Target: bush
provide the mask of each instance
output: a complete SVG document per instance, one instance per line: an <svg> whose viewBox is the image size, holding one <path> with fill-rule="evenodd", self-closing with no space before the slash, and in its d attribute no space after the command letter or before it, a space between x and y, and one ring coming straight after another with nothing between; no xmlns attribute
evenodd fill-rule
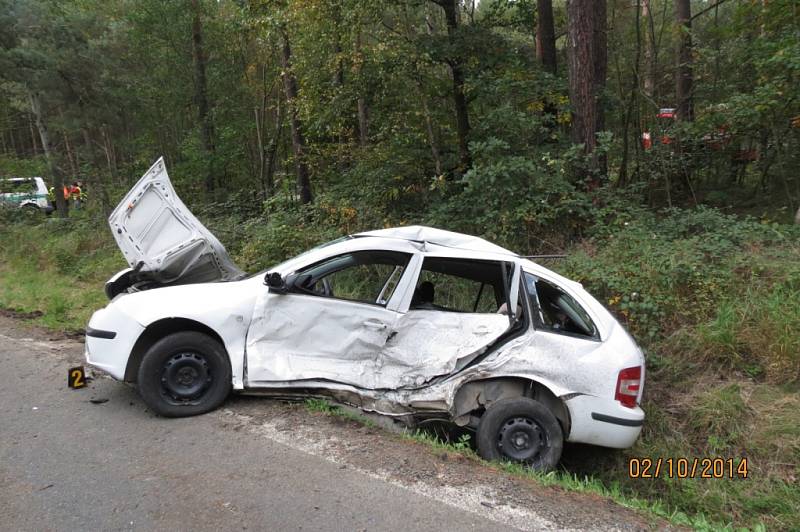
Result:
<svg viewBox="0 0 800 532"><path fill-rule="evenodd" d="M796 227L767 224L723 214L713 209L699 208L694 210L669 210L656 214L640 211L622 213L622 223L613 218L593 229L595 236L581 243L578 249L561 267L563 273L584 283L587 289L606 303L640 340L652 340L672 333L682 326L704 322L720 308L724 311L726 294L736 294L737 298L753 284L760 284L765 269L769 269L768 285L798 273L797 261L800 252L790 245L800 234ZM770 246L772 253L765 257L762 252L764 246ZM608 231L608 225L620 227L617 231Z"/></svg>

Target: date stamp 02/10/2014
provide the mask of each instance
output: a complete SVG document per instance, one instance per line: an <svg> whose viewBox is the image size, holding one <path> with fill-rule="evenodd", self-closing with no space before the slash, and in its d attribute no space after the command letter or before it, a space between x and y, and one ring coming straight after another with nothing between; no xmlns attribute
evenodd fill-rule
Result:
<svg viewBox="0 0 800 532"><path fill-rule="evenodd" d="M692 478L711 479L748 479L748 461L747 457L737 458L696 458L630 458L628 465L628 474L630 478L652 479L663 478L669 478L688 479Z"/></svg>

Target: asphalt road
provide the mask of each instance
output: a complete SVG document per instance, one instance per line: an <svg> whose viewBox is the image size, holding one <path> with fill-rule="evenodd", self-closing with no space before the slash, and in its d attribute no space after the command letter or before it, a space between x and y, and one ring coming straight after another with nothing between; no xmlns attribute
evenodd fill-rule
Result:
<svg viewBox="0 0 800 532"><path fill-rule="evenodd" d="M655 526L634 513L599 498L534 488L481 466L429 450L374 428L262 399L233 399L220 411L189 419L162 419L148 412L133 388L100 376L86 390L67 389L67 368L82 361L80 342L45 337L49 333L16 327L9 318L0 318L0 530L384 530L641 529Z"/></svg>

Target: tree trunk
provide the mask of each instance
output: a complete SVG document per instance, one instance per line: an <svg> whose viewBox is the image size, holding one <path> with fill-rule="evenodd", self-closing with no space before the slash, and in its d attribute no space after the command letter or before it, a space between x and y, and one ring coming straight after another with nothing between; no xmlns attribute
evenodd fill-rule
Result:
<svg viewBox="0 0 800 532"><path fill-rule="evenodd" d="M275 188L274 177L279 143L282 136L283 126L283 115L281 99L277 97L275 117L275 132L269 146L267 155L266 164L265 185L267 188L268 196L271 196Z"/></svg>
<svg viewBox="0 0 800 532"><path fill-rule="evenodd" d="M101 134L103 141L103 148L106 159L109 175L111 179L117 181L118 184L122 184L118 178L117 180L118 173L116 172L116 168L114 161L112 150L106 129L104 124L101 128Z"/></svg>
<svg viewBox="0 0 800 532"><path fill-rule="evenodd" d="M68 161L69 163L72 174L75 178L79 173L79 165L77 157L72 148L69 140L69 136L67 132L63 130L62 134L64 139L64 144Z"/></svg>
<svg viewBox="0 0 800 532"><path fill-rule="evenodd" d="M604 126L604 115L602 102L607 66L606 23L606 7L605 0L568 0L568 48L569 90L572 109L572 126L571 135L574 143L583 145L585 154L596 154L597 134ZM597 185L597 175L605 175L605 158L593 155L590 162L591 185Z"/></svg>
<svg viewBox="0 0 800 532"><path fill-rule="evenodd" d="M655 33L654 24L651 7L651 0L642 0L641 4L640 15L646 26L646 36L644 39L644 60L643 91L646 96L651 99L655 99L655 71L656 67L655 46ZM640 32L637 25L637 34Z"/></svg>
<svg viewBox="0 0 800 532"><path fill-rule="evenodd" d="M214 132L207 91L206 68L207 59L204 53L202 29L200 0L190 0L193 13L192 30L192 53L194 69L194 93L201 130L200 139L206 160L207 172L205 178L205 185L208 192L212 191L215 187L214 164Z"/></svg>
<svg viewBox="0 0 800 532"><path fill-rule="evenodd" d="M12 148L13 151L16 157L20 157L22 155L17 145L16 139L14 133L14 128L12 127L9 131L10 140Z"/></svg>
<svg viewBox="0 0 800 532"><path fill-rule="evenodd" d="M800 208L798 208L798 209L795 216L794 221L795 224L800 224Z"/></svg>
<svg viewBox="0 0 800 532"><path fill-rule="evenodd" d="M606 4L606 0L595 0L593 3L594 11L593 15L594 21L593 35L594 57L594 64L595 68L594 75L595 96L597 104L596 115L596 131L601 131L605 129L605 115L604 94L606 81L608 57L606 16L607 18Z"/></svg>
<svg viewBox="0 0 800 532"><path fill-rule="evenodd" d="M419 96L421 101L427 134L437 177L442 175L442 166L439 146L433 127L433 122L426 97L424 93L424 88L419 80L417 80L416 85Z"/></svg>
<svg viewBox="0 0 800 532"><path fill-rule="evenodd" d="M107 218L111 211L109 198L106 186L98 172L92 172L87 176L86 185L90 187L87 193L92 195L89 199L89 201L99 197L101 210ZM95 149L88 129L84 128L82 131L83 140L89 159L89 166L93 169L97 167L97 158Z"/></svg>
<svg viewBox="0 0 800 532"><path fill-rule="evenodd" d="M448 60L452 75L452 92L456 115L459 156L459 171L464 174L471 166L471 157L468 144L470 129L468 106L464 91L465 77L463 60L457 52ZM454 42L459 25L458 16L458 6L459 0L438 0L437 2L444 10L448 30L448 34L451 44Z"/></svg>
<svg viewBox="0 0 800 532"><path fill-rule="evenodd" d="M289 111L291 136L298 190L302 204L310 204L313 200L308 166L305 160L305 143L296 103L297 94L298 92L296 79L291 69L291 51L288 33L283 28L282 33L282 51L281 58L283 82Z"/></svg>
<svg viewBox="0 0 800 532"><path fill-rule="evenodd" d="M554 22L552 4L552 0L537 0L536 52L538 60L545 69L555 75L557 72L557 61L556 54Z"/></svg>
<svg viewBox="0 0 800 532"><path fill-rule="evenodd" d="M359 128L359 145L364 148L368 142L368 108L364 94L363 81L361 77L363 61L361 46L361 32L359 28L356 37L355 49L356 61L356 78L359 84L359 95L357 99L358 122Z"/></svg>
<svg viewBox="0 0 800 532"><path fill-rule="evenodd" d="M265 197L269 197L268 188L264 181L265 159L265 154L261 130L262 128L261 121L263 118L263 114L258 107L254 107L254 114L257 139L257 148L259 167L259 172L258 177L263 186Z"/></svg>
<svg viewBox="0 0 800 532"><path fill-rule="evenodd" d="M643 6L641 10L637 4L637 9L635 17L636 37L634 66L628 102L625 108L623 131L623 147L617 184L619 186L625 186L628 178L629 136L630 124L634 109L638 106L637 97L639 89L640 60L641 52L641 30L640 17L645 10ZM642 0L646 4L650 0ZM636 0L638 4L640 0Z"/></svg>
<svg viewBox="0 0 800 532"><path fill-rule="evenodd" d="M357 104L359 128L359 143L361 147L365 147L368 143L368 123L369 111L366 100L362 95L357 100Z"/></svg>
<svg viewBox="0 0 800 532"><path fill-rule="evenodd" d="M691 7L690 0L675 0L676 16L679 31L678 44L676 86L676 110L678 119L692 121L694 116L693 101L693 70L691 24Z"/></svg>
<svg viewBox="0 0 800 532"><path fill-rule="evenodd" d="M63 195L64 181L62 173L57 160L57 155L52 148L46 123L44 116L40 98L38 93L29 89L29 97L31 108L35 118L36 126L38 130L42 148L51 173L57 211L60 217L65 218L68 216L68 205L66 200Z"/></svg>
<svg viewBox="0 0 800 532"><path fill-rule="evenodd" d="M34 131L34 126L30 115L28 115L28 122L31 136L32 148L33 156L38 156L39 152L37 143L36 139L36 135Z"/></svg>

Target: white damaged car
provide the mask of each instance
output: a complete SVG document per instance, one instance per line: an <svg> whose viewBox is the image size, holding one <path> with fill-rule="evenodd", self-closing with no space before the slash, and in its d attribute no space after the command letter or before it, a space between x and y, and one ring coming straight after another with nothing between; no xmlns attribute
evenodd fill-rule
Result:
<svg viewBox="0 0 800 532"><path fill-rule="evenodd" d="M396 418L410 426L436 418L475 430L478 450L485 458L519 461L541 470L556 466L565 440L615 448L631 447L640 433L645 415L640 407L645 371L643 353L628 333L599 302L576 283L506 249L474 236L417 226L385 229L351 235L324 244L256 275L248 276L235 266L218 240L193 216L175 194L162 159L156 162L121 202L109 219L114 236L131 267L117 274L105 286L111 302L93 315L86 330L86 362L120 380L136 384L147 406L163 416L191 416L217 408L231 392L269 394L277 396L327 396L339 402Z"/></svg>

